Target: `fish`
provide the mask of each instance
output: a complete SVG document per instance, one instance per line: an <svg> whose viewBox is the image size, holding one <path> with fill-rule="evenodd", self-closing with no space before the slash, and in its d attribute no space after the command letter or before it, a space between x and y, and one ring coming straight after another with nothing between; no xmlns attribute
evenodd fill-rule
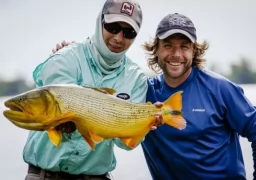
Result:
<svg viewBox="0 0 256 180"><path fill-rule="evenodd" d="M135 148L144 138L148 134L155 122L156 113L162 113L164 123L174 128L181 130L186 128L186 121L182 115L182 95L183 91L178 91L172 95L164 102L162 107L158 107L150 102L142 103L136 103L121 99L115 96L116 90L109 88L97 88L72 84L53 84L35 88L12 97L4 102L7 109L3 111L3 115L16 126L23 129L37 131L46 131L51 142L57 147L61 146L62 138L62 133L56 130L56 126L69 121L74 122L77 130L92 149L95 150L95 145L101 142L105 139L119 138L125 145L131 148Z"/></svg>

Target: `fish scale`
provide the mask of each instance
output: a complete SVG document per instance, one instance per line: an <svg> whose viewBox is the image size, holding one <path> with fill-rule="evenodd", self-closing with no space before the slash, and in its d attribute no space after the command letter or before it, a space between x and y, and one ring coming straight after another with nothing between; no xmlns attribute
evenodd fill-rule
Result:
<svg viewBox="0 0 256 180"><path fill-rule="evenodd" d="M136 122L138 125L146 123L138 120L144 117L145 121L150 121L146 118L145 114L142 114L143 110L142 111L143 106L149 106L147 105L139 105L135 106L127 101L120 100L117 98L110 97L110 96L100 92L94 90L88 89L88 91L82 91L78 89L66 88L65 89L56 87L49 90L54 94L56 94L56 98L60 101L62 105L62 109L63 113L71 111L75 112L79 112L79 117L87 117L85 118L88 122L85 126L91 127L90 123L96 124L100 127L109 128L113 131L113 130L118 132L124 125L130 124L134 126ZM157 111L154 107L149 111L143 111L149 115L154 116ZM106 106L106 99L108 104Z"/></svg>

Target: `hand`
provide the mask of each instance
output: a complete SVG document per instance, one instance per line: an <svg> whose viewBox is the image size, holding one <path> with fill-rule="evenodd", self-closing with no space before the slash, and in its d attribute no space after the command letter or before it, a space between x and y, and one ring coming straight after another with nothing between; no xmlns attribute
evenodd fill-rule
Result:
<svg viewBox="0 0 256 180"><path fill-rule="evenodd" d="M55 50L53 47L52 51L53 55L55 53L64 47L70 45L70 44L76 42L74 41L68 42L66 40L62 41L60 44L56 44Z"/></svg>
<svg viewBox="0 0 256 180"><path fill-rule="evenodd" d="M62 133L69 133L67 134L73 133L76 129L76 127L75 123L70 121L71 122L68 122L61 124L57 126L56 125L56 130L57 130Z"/></svg>
<svg viewBox="0 0 256 180"><path fill-rule="evenodd" d="M160 126L164 124L163 118L161 112L160 112L156 114L155 120L152 127L151 126L151 130L153 130L157 129L157 126ZM159 102L155 102L157 103L154 103L154 105L160 108L163 106L163 103Z"/></svg>

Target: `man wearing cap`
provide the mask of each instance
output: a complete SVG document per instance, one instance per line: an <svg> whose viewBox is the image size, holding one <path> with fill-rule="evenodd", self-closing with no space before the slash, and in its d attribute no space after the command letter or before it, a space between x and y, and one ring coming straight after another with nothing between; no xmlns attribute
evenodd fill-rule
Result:
<svg viewBox="0 0 256 180"><path fill-rule="evenodd" d="M65 83L75 84L92 87L106 87L115 89L118 92L114 95L120 98L126 97L124 100L141 103L145 103L147 84L146 78L139 66L130 59L125 54L133 42L140 29L142 21L142 13L139 4L133 0L107 0L97 18L95 32L93 36L87 38L85 42L75 43L58 51L37 67L33 73L33 77L38 87L50 84ZM101 143L97 144L94 152L89 146L75 128L73 123L66 123L56 128L63 133L63 141L58 149L51 143L46 132L30 131L23 153L24 161L29 164L28 173L25 180L47 180L51 179L72 180L105 180L110 179L108 172L112 171L116 165L116 161L113 150L114 144L124 149L129 150L119 138L106 140ZM156 121L158 120L156 115Z"/></svg>
<svg viewBox="0 0 256 180"><path fill-rule="evenodd" d="M155 37L153 41L144 44L144 48L149 55L148 64L151 69L156 72L164 72L153 79L148 80L148 84L147 101L156 102L158 101L163 102L174 93L178 91L183 91L183 106L182 113L187 122L187 126L185 130L180 131L168 126L164 125L149 133L141 144L153 180L245 180L246 176L242 153L239 141L239 135L247 138L252 143L254 166L256 166L256 110L243 93L243 90L236 84L219 75L204 69L203 67L205 60L203 56L208 47L207 42L199 43L197 41L196 28L191 20L187 17L181 14L176 13L167 15L158 25ZM254 180L256 176L254 171Z"/></svg>

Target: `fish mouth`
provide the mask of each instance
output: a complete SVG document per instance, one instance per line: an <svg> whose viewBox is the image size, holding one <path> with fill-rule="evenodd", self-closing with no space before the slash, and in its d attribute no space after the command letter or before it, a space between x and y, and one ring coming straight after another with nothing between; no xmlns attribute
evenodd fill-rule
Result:
<svg viewBox="0 0 256 180"><path fill-rule="evenodd" d="M27 115L27 114L20 105L16 104L13 102L8 102L8 101L4 103L7 108L10 108L8 109L3 111L3 114L7 119L12 120L19 121L23 121L20 119L24 119Z"/></svg>
<svg viewBox="0 0 256 180"><path fill-rule="evenodd" d="M21 106L18 105L14 103L10 102L6 101L8 102L5 102L5 106L10 109L6 111L11 111L20 112L24 113L24 111Z"/></svg>

